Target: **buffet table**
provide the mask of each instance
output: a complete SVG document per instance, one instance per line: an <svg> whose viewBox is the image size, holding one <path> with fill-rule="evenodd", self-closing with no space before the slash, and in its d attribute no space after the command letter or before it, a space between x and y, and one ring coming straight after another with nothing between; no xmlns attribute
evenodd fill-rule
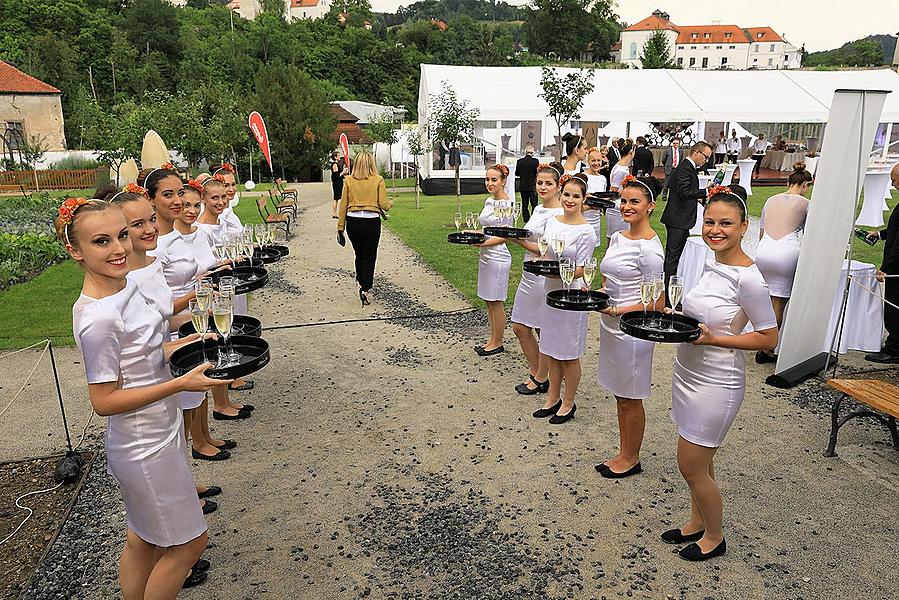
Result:
<svg viewBox="0 0 899 600"><path fill-rule="evenodd" d="M792 171L794 163L805 158L806 153L803 151L789 152L774 150L768 150L761 163L761 167L773 170L784 171Z"/></svg>

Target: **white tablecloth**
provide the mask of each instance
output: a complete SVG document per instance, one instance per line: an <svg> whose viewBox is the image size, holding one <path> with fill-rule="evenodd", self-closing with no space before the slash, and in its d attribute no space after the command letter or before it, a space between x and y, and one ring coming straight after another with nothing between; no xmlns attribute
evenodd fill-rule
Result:
<svg viewBox="0 0 899 600"><path fill-rule="evenodd" d="M876 269L874 265L852 260L851 274L855 283L851 284L839 353L845 353L849 350L875 352L880 351L883 331L883 307L881 295L875 296L864 290L857 283L878 294L882 294L880 283L876 281ZM714 254L699 237L690 237L687 242L678 267L678 275L682 283L685 294L697 284L704 270L706 261L714 259ZM838 288L835 296L827 335L822 350L826 351L832 341L838 320L846 278L845 263ZM756 224L755 232L749 231L744 239L743 246L748 255L754 256L757 247L758 229ZM753 248L752 240L757 240Z"/></svg>
<svg viewBox="0 0 899 600"><path fill-rule="evenodd" d="M868 170L865 175L864 184L864 196L862 209L856 221L856 225L881 228L884 223L883 212L888 209L885 198L891 184L889 171L879 170Z"/></svg>

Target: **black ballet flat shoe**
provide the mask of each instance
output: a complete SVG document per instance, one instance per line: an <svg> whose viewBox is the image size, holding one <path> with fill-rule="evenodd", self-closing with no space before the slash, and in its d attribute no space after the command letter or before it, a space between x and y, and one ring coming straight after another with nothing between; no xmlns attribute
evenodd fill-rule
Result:
<svg viewBox="0 0 899 600"><path fill-rule="evenodd" d="M697 543L693 543L679 551L679 556L687 561L698 562L708 560L723 555L726 551L726 541L722 540L716 547L707 553L703 553L701 549Z"/></svg>
<svg viewBox="0 0 899 600"><path fill-rule="evenodd" d="M214 512L218 509L218 505L215 501L209 500L205 500L202 506L202 511L204 515Z"/></svg>
<svg viewBox="0 0 899 600"><path fill-rule="evenodd" d="M182 589L188 589L204 583L208 577L208 573L204 571L195 570L191 570L190 574L186 578L182 586Z"/></svg>
<svg viewBox="0 0 899 600"><path fill-rule="evenodd" d="M195 571L205 572L210 569L211 565L209 561L201 558L197 560L197 562L192 566L192 570Z"/></svg>
<svg viewBox="0 0 899 600"><path fill-rule="evenodd" d="M549 424L562 424L574 418L576 410L576 404L573 404L571 410L567 414L563 415L556 414L549 418Z"/></svg>
<svg viewBox="0 0 899 600"><path fill-rule="evenodd" d="M532 413L532 416L536 418L544 418L553 416L558 411L562 404L561 400L556 403L556 404L549 408L543 408L539 409Z"/></svg>
<svg viewBox="0 0 899 600"><path fill-rule="evenodd" d="M610 479L620 479L641 473L642 471L642 467L640 462L639 462L625 472L615 472L606 464L597 465L596 469L602 477Z"/></svg>
<svg viewBox="0 0 899 600"><path fill-rule="evenodd" d="M198 498L202 499L211 497L216 496L222 493L222 489L217 486L207 486L206 491L198 493Z"/></svg>
<svg viewBox="0 0 899 600"><path fill-rule="evenodd" d="M548 380L542 383L536 380L536 379L533 375L529 375L529 379L536 387L533 388L529 387L527 383L522 383L515 386L515 390L518 394L525 395L535 395L548 390ZM543 390L544 386L546 386L546 390Z"/></svg>
<svg viewBox="0 0 899 600"><path fill-rule="evenodd" d="M238 410L247 412L251 412L255 410L255 406L251 404L242 404L242 407Z"/></svg>
<svg viewBox="0 0 899 600"><path fill-rule="evenodd" d="M237 442L233 440L228 440L226 439L222 445L217 446L214 444L210 444L221 450L231 450L237 447Z"/></svg>
<svg viewBox="0 0 899 600"><path fill-rule="evenodd" d="M228 414L216 411L213 411L213 419L222 421L229 420L238 420L250 418L251 414L250 411L240 410L237 415L228 415Z"/></svg>
<svg viewBox="0 0 899 600"><path fill-rule="evenodd" d="M679 544L698 541L704 534L704 529L691 534L683 534L679 528L676 528L663 532L660 537L662 541L668 544Z"/></svg>
<svg viewBox="0 0 899 600"><path fill-rule="evenodd" d="M490 356L504 352L504 346L501 345L491 350L486 350L484 347L480 346L475 347L475 351L478 355L483 357Z"/></svg>
<svg viewBox="0 0 899 600"><path fill-rule="evenodd" d="M191 452L193 458L198 460L213 461L220 461L229 459L231 457L231 453L226 450L221 450L214 455L210 456L205 455L199 452L192 448Z"/></svg>
<svg viewBox="0 0 899 600"><path fill-rule="evenodd" d="M758 364L762 364L777 363L777 355L771 355L763 351L757 351L755 358L755 362Z"/></svg>
<svg viewBox="0 0 899 600"><path fill-rule="evenodd" d="M242 385L236 386L232 383L228 385L228 389L232 391L246 391L250 390L254 388L254 382L250 380L246 380Z"/></svg>

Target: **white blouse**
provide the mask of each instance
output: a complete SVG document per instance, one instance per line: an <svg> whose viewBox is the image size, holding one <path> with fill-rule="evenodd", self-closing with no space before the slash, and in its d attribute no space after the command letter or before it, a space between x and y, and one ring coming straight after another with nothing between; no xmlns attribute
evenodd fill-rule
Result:
<svg viewBox="0 0 899 600"><path fill-rule="evenodd" d="M126 276L128 281L136 284L140 293L149 305L162 315L163 319L169 319L173 316L174 302L174 296L171 289L166 282L160 259L156 258L153 262L144 267L130 271Z"/></svg>
<svg viewBox="0 0 899 600"><path fill-rule="evenodd" d="M498 226L502 223L498 216L494 215L494 209L501 206L511 206L511 200L497 200L490 196L485 200L485 204L478 218L479 223L483 227L489 227ZM494 246L480 248L480 254L486 258L503 260L511 255L505 243Z"/></svg>
<svg viewBox="0 0 899 600"><path fill-rule="evenodd" d="M624 166L616 163L616 164L612 169L610 173L610 178L609 185L620 190L622 181L630 172L629 166Z"/></svg>
<svg viewBox="0 0 899 600"><path fill-rule="evenodd" d="M541 204L534 208L530 218L524 227L530 232L527 240L536 243L540 236L544 235L544 231L547 221L551 218L563 214L564 210L563 207L547 208ZM525 254L525 260L536 260L540 256L526 249Z"/></svg>
<svg viewBox="0 0 899 600"><path fill-rule="evenodd" d="M636 304L640 301L640 285L643 276L663 271L664 251L657 235L650 240L642 239L634 240L626 237L619 230L610 239L609 246L600 264L600 271L604 278L604 286L615 306L624 306Z"/></svg>

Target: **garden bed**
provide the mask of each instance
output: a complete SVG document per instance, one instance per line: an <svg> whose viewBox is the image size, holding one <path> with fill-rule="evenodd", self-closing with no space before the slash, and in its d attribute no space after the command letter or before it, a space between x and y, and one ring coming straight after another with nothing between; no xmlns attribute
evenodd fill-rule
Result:
<svg viewBox="0 0 899 600"><path fill-rule="evenodd" d="M48 267L66 258L65 248L56 240L53 223L59 203L58 199L44 192L27 196L9 197L0 199L0 291L35 277Z"/></svg>

